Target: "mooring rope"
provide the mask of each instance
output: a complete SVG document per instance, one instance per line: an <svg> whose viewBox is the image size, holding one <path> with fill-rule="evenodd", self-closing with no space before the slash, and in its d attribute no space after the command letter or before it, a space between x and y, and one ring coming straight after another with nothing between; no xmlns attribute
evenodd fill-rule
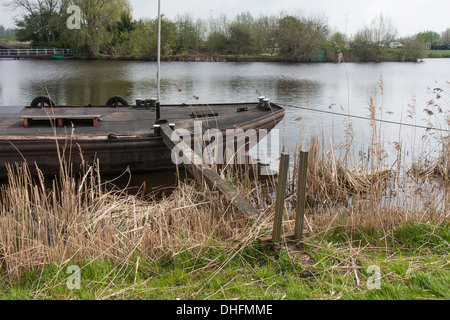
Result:
<svg viewBox="0 0 450 320"><path fill-rule="evenodd" d="M393 121L389 120L379 119L374 119L367 117L348 114L340 113L336 113L332 111L322 110L318 109L314 109L306 107L298 106L287 105L287 107L297 108L300 109L317 112L329 114L354 118L371 121L375 121L379 122L392 124L411 127L424 129L428 130L432 130L444 132L450 132L450 130L449 129L445 129L426 126L420 125L411 124L400 122Z"/></svg>

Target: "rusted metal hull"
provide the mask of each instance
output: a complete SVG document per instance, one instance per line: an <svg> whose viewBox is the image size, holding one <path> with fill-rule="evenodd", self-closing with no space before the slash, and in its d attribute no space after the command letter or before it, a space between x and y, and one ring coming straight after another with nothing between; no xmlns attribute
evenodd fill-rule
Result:
<svg viewBox="0 0 450 320"><path fill-rule="evenodd" d="M16 137L12 139L0 137L0 178L7 178L7 165L26 162L32 173L36 174L38 168L45 175L56 175L60 173L62 165L73 173L79 172L83 164L90 164L97 163L102 174L119 174L128 169L133 173L146 172L159 172L165 170L173 170L175 166L171 159L171 151L165 146L161 136L151 134L131 136L116 139L112 139L105 135L101 136L83 137L70 136L63 138L24 137L23 139ZM268 112L254 119L239 123L239 116L236 116L235 125L220 128L225 140L227 129L234 129L238 128L245 132L250 129L263 129L269 131L275 127L284 117L284 109L279 108L272 112Z"/></svg>
<svg viewBox="0 0 450 320"><path fill-rule="evenodd" d="M119 173L129 169L134 172L149 172L170 169L170 151L162 144L162 140L157 137L117 140L53 140L37 140L32 143L28 141L0 142L1 157L0 178L6 178L6 165L26 162L29 166L32 173L36 173L38 168L46 175L57 175L63 166L75 173L81 170L83 164L91 164L98 163L101 172L108 173Z"/></svg>

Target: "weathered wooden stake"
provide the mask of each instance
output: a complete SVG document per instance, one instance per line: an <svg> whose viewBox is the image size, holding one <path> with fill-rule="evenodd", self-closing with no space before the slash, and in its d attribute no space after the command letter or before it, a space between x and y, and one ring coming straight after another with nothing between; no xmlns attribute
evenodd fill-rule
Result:
<svg viewBox="0 0 450 320"><path fill-rule="evenodd" d="M276 196L276 201L274 221L272 235L272 241L278 243L280 242L281 238L282 227L282 223L284 212L284 207L286 195L286 187L288 174L289 164L289 154L283 153L281 155L279 171L278 177L278 182Z"/></svg>
<svg viewBox="0 0 450 320"><path fill-rule="evenodd" d="M303 240L304 218L305 209L306 201L306 188L308 168L309 152L301 151L300 154L298 168L299 166L297 189L297 194L296 215L295 222L294 239L300 242Z"/></svg>
<svg viewBox="0 0 450 320"><path fill-rule="evenodd" d="M176 145L188 159L192 159L192 163L184 165L196 179L202 183L204 181L211 187L216 189L239 211L251 220L257 220L260 215L258 211L239 195L237 191L234 189L209 167L203 164L202 158L194 152L191 147L183 141L176 142L172 141L172 135L174 131L170 128L169 124L160 124L160 132L163 138L163 142L172 150Z"/></svg>

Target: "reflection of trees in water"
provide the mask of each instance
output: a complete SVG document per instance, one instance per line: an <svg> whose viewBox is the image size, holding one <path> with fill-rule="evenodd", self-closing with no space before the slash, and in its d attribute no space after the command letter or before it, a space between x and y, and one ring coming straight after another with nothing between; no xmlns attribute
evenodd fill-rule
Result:
<svg viewBox="0 0 450 320"><path fill-rule="evenodd" d="M228 90L232 96L236 97L237 96L246 95L251 87L251 83L249 83L249 79L243 76L235 76L237 77L232 77L229 81L225 81L225 83L229 89ZM222 84L218 83L218 87ZM223 80L220 82L224 82Z"/></svg>
<svg viewBox="0 0 450 320"><path fill-rule="evenodd" d="M256 101L257 97L262 95L268 97L272 101L278 103L287 103L291 104L296 103L303 102L304 98L317 96L319 91L319 83L308 80L295 80L283 79L280 77L270 77L258 76L253 79L245 76L235 76L227 79L221 78L215 78L208 82L207 86L211 92L215 92L215 95L223 96L224 102L229 101Z"/></svg>
<svg viewBox="0 0 450 320"><path fill-rule="evenodd" d="M21 85L22 90L30 102L35 96L42 95L46 95L46 88L54 101L58 104L67 104L82 105L87 104L100 105L105 104L108 99L116 94L125 97L127 100L132 98L132 95L134 83L133 79L129 74L129 64L120 62L116 63L112 61L48 61L38 62L34 61L32 66L23 65L29 69L33 68L33 72L25 80Z"/></svg>
<svg viewBox="0 0 450 320"><path fill-rule="evenodd" d="M192 79L177 77L168 77L161 80L161 104L168 104L195 103L193 96L200 96L204 102L209 102L205 96L204 91L200 91L202 87L202 84ZM143 99L156 98L157 94L157 87L156 82L151 79L142 79L133 82L129 98L129 102L131 103L138 99Z"/></svg>
<svg viewBox="0 0 450 320"><path fill-rule="evenodd" d="M171 77L161 81L161 104L172 103L185 103L190 104L195 102L193 95L202 96L202 92L198 93L199 89L198 89L201 84L193 80L193 79L177 77ZM152 91L154 96L156 96L156 84ZM145 88L146 83L144 82L144 88L143 92L149 92L147 83L147 91ZM204 94L202 98L205 98Z"/></svg>
<svg viewBox="0 0 450 320"><path fill-rule="evenodd" d="M281 97L286 97L293 98L296 103L304 104L303 103L305 99L310 99L317 96L320 90L320 84L317 82L309 80L299 80L279 79L275 83L276 96Z"/></svg>
<svg viewBox="0 0 450 320"><path fill-rule="evenodd" d="M119 95L124 97L131 103L134 82L116 79L109 81L103 81L100 79L94 81L91 79L79 80L81 79L59 79L51 81L46 85L36 81L27 85L27 89L34 94L32 96L46 95L46 89L56 104L62 104L85 105L89 104L98 105L104 105L109 98L115 95Z"/></svg>
<svg viewBox="0 0 450 320"><path fill-rule="evenodd" d="M261 94L269 98L274 102L283 104L296 105L304 105L305 100L315 99L318 95L320 90L320 85L317 81L306 80L284 79L280 77L262 78L255 82L255 86Z"/></svg>

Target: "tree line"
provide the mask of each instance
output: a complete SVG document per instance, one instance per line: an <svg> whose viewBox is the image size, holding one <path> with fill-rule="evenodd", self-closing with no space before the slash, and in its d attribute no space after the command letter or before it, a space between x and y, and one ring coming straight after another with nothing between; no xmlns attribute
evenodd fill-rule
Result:
<svg viewBox="0 0 450 320"><path fill-rule="evenodd" d="M16 20L16 36L19 41L30 41L36 46L69 46L78 51L88 53L89 57L94 58L100 53L116 57L131 57L143 59L151 59L155 57L157 36L157 18L134 20L131 15L131 8L129 0L3 0L3 6L13 11L21 12L21 17ZM326 18L319 16L308 17L287 15L277 15L254 17L250 13L245 12L230 20L224 15L209 20L197 19L187 14L172 19L162 16L162 55L181 55L193 52L226 55L247 55L268 54L272 55L276 52L291 59L307 60L314 48L321 47L327 36L328 28ZM70 5L78 5L81 10L81 29L67 29L67 20L71 17L67 10Z"/></svg>
<svg viewBox="0 0 450 320"><path fill-rule="evenodd" d="M6 28L2 25L0 25L0 35L5 36L14 36L15 34L15 29L11 28Z"/></svg>
<svg viewBox="0 0 450 320"><path fill-rule="evenodd" d="M202 55L211 57L228 55L237 56L276 56L288 61L310 61L315 51L320 50L326 53L326 61L337 61L342 58L351 61L412 60L422 57L427 39L421 34L401 39L396 39L396 28L390 18L379 15L369 24L360 29L352 39L339 32L331 32L326 17L320 14L308 15L282 13L255 17L250 12L244 12L231 19L224 15L208 19L195 18L188 14L179 15L173 19L162 16L162 46L161 51L163 56L195 56ZM16 21L16 36L19 41L30 41L36 46L72 47L75 51L86 53L91 59L103 54L115 58L156 59L157 31L157 19L132 19L131 6L128 0L3 0L2 5L10 10L22 13ZM66 22L74 17L66 9L71 5L76 5L81 9L80 28L69 29ZM394 51L387 49L388 43L395 40L402 40L403 48Z"/></svg>

